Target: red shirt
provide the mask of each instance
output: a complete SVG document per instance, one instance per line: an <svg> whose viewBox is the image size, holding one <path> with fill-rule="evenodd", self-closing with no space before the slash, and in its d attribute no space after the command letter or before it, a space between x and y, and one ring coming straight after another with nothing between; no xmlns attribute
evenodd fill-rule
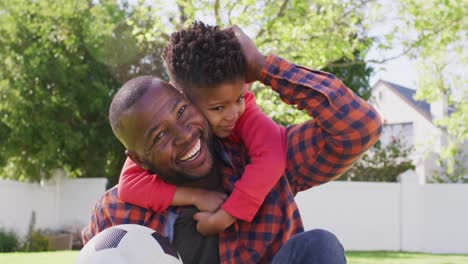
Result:
<svg viewBox="0 0 468 264"><path fill-rule="evenodd" d="M267 195L276 183L284 171L286 162L286 156L283 145L281 129L267 116L262 112L256 104L253 92L245 91L245 111L237 121L233 133L226 139L233 143L246 145L250 162L245 168L243 175L236 183L232 192L221 207L228 213L238 219L251 222ZM169 207L175 194L176 186L164 182L161 178L138 167L131 159L127 158L120 176L118 192L119 198L127 202L158 212L163 212Z"/></svg>
<svg viewBox="0 0 468 264"><path fill-rule="evenodd" d="M272 259L280 247L293 235L303 231L303 225L294 197L296 193L333 180L343 173L371 146L377 141L382 129L382 122L378 113L375 109L348 89L341 81L331 74L312 70L293 64L274 55L269 55L263 69L260 81L278 93L283 101L304 110L314 118L298 125L294 125L282 130L284 136L282 140L286 153L286 167L278 182L266 197L258 212L250 223L243 221L238 221L219 234L219 247L220 263L224 264L271 263ZM150 227L166 237L171 237L174 221L178 211L176 207L170 207L167 211L160 213L126 203L117 198L118 188L113 188L104 194L92 210L89 224L83 231L83 239L85 243L99 232L109 227L121 224L138 224ZM228 191L233 191L236 181L240 178L245 167L247 151L244 146L221 140L226 155L232 161L232 166L224 166L223 187Z"/></svg>

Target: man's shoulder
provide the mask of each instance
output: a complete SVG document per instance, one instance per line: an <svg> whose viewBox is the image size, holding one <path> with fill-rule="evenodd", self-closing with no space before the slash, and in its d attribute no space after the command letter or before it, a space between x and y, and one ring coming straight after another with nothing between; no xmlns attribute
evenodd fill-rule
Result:
<svg viewBox="0 0 468 264"><path fill-rule="evenodd" d="M117 203L124 203L118 197L118 187L117 185L108 190L98 199L96 203L96 207L100 207L101 208L106 207L110 207Z"/></svg>

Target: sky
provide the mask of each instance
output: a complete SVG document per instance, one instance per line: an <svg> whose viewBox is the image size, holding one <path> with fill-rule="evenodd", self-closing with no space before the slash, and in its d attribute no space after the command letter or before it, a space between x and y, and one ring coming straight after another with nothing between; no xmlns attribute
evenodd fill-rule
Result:
<svg viewBox="0 0 468 264"><path fill-rule="evenodd" d="M418 77L417 64L414 60L410 60L407 56L402 56L397 59L391 60L383 64L371 64L374 68L374 73L371 77L370 81L371 87L380 79L387 81L413 89L417 89L417 79ZM377 17L382 17L383 21L370 28L369 35L374 36L381 36L391 30L395 26L403 27L396 11L397 10L395 1L389 0L379 0L378 2L382 5L381 9L378 11L380 15ZM396 46L391 50L384 52L379 51L375 48L371 49L366 58L380 60L383 58L389 58L402 53L403 49L402 46Z"/></svg>
<svg viewBox="0 0 468 264"><path fill-rule="evenodd" d="M374 74L371 76L370 81L371 87L380 79L413 89L417 89L417 69L416 62L412 61L406 57L402 57L397 59L387 62L383 64L371 64L374 68ZM402 50L395 49L397 52Z"/></svg>

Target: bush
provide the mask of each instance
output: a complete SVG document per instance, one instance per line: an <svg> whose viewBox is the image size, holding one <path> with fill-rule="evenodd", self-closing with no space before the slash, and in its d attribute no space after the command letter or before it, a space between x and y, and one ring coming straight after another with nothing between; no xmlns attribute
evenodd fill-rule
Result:
<svg viewBox="0 0 468 264"><path fill-rule="evenodd" d="M26 242L24 244L21 249L21 251L30 252L48 251L48 240L47 236L45 232L41 230L36 230L35 226L36 224L36 215L35 211L31 211L31 217L29 225L28 234L26 238Z"/></svg>
<svg viewBox="0 0 468 264"><path fill-rule="evenodd" d="M2 229L0 229L0 252L13 252L20 248L20 243L18 237L13 231L9 231Z"/></svg>
<svg viewBox="0 0 468 264"><path fill-rule="evenodd" d="M48 251L48 240L47 236L43 234L44 233L39 230L35 231L34 231L32 235L32 243L31 247L29 251L36 252L44 251Z"/></svg>

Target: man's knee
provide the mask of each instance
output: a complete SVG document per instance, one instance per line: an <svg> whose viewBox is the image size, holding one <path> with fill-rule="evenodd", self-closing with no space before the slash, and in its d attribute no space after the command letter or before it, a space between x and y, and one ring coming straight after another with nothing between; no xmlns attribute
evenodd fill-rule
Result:
<svg viewBox="0 0 468 264"><path fill-rule="evenodd" d="M328 231L320 229L316 229L295 235L288 241L282 247L275 258L273 263L317 263L324 264L329 263L338 264L346 263L346 260L343 247L337 237L332 233Z"/></svg>
<svg viewBox="0 0 468 264"><path fill-rule="evenodd" d="M319 248L338 248L338 249L342 248L342 246L340 242L336 236L332 233L326 230L320 229L315 229L300 234L292 238L293 239L297 239L299 244L300 243L306 243L312 246Z"/></svg>

